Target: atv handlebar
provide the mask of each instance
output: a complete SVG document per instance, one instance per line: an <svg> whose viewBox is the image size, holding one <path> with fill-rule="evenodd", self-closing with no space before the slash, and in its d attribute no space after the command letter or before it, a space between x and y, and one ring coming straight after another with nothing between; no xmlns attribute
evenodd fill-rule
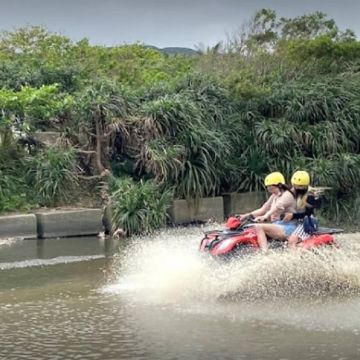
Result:
<svg viewBox="0 0 360 360"><path fill-rule="evenodd" d="M241 214L237 214L233 215L233 216L240 220L241 220L243 217L244 221L250 220L254 220L255 218L252 214L244 216L241 216Z"/></svg>
<svg viewBox="0 0 360 360"><path fill-rule="evenodd" d="M235 215L229 217L226 223L227 228L228 228L231 230L238 230L244 227L246 225L255 223L254 222L254 218L252 215L244 217L243 217L239 215Z"/></svg>

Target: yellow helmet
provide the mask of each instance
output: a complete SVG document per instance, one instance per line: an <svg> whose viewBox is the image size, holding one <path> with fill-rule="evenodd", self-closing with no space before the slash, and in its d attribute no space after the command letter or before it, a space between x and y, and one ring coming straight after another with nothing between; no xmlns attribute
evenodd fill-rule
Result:
<svg viewBox="0 0 360 360"><path fill-rule="evenodd" d="M310 184L310 176L308 172L304 171L296 171L293 175L291 179L291 184L295 186L309 186Z"/></svg>
<svg viewBox="0 0 360 360"><path fill-rule="evenodd" d="M264 183L266 187L269 186L274 185L285 184L285 179L283 175L279 172L273 172L271 173L265 177Z"/></svg>

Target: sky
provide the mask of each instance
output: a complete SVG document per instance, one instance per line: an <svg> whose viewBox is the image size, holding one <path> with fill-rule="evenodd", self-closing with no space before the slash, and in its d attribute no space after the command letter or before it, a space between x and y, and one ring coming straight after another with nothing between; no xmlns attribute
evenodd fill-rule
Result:
<svg viewBox="0 0 360 360"><path fill-rule="evenodd" d="M137 42L160 47L176 46L194 48L198 47L201 43L207 46L212 46L222 40L226 40L228 34L232 34L258 10L262 8L270 8L276 10L279 16L294 17L319 10L326 13L330 18L334 18L341 29L350 28L360 35L360 0L180 0L0 0L0 30L11 30L28 25L41 25L51 31L63 34L76 41L87 37L91 44L111 46Z"/></svg>

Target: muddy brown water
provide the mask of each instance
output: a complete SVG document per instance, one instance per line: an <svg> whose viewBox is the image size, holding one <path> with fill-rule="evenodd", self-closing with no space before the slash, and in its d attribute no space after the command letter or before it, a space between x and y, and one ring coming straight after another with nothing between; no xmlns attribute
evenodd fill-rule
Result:
<svg viewBox="0 0 360 360"><path fill-rule="evenodd" d="M51 239L47 240L0 240L0 359L219 359L360 359L360 234L343 235L337 236L341 246L337 250L327 249L305 254L271 253L224 263L215 261L199 255L197 250L202 230L198 228L170 229L151 237L138 238L127 244L123 241L103 240L96 238Z"/></svg>

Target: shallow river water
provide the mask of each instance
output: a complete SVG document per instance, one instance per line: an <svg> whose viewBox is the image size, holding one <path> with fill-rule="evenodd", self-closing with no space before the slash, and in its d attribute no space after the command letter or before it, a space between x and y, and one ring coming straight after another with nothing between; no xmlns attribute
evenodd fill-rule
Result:
<svg viewBox="0 0 360 360"><path fill-rule="evenodd" d="M150 238L140 238L126 244L124 240L117 241L88 238L0 241L0 359L205 359L360 359L360 234L339 235L340 249L326 249L313 253L271 253L225 263L218 262L199 255L197 249L203 231L199 228L169 229Z"/></svg>

